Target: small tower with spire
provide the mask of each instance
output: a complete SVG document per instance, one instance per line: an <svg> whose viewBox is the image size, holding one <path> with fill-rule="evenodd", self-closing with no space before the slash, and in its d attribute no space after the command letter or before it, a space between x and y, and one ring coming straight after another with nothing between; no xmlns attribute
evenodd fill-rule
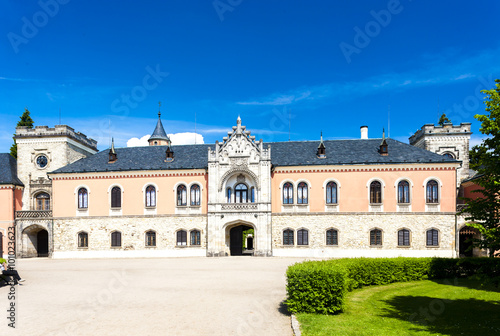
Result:
<svg viewBox="0 0 500 336"><path fill-rule="evenodd" d="M379 153L383 156L388 156L388 145L385 136L385 129L383 129L383 134L382 141L380 145Z"/></svg>
<svg viewBox="0 0 500 336"><path fill-rule="evenodd" d="M117 158L117 156L114 145L114 138L112 138L111 148L110 148L109 152L109 156L108 163L112 163L116 162Z"/></svg>
<svg viewBox="0 0 500 336"><path fill-rule="evenodd" d="M161 102L159 102L158 121L155 129L153 133L149 139L148 140L150 146L171 146L171 142L168 136L165 131L161 121L161 112L160 110L161 106Z"/></svg>

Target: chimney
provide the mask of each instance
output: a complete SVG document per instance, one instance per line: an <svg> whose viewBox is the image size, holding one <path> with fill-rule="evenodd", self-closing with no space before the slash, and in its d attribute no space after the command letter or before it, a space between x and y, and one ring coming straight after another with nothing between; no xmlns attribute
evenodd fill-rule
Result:
<svg viewBox="0 0 500 336"><path fill-rule="evenodd" d="M361 135L361 139L368 139L368 126L361 126L360 129Z"/></svg>

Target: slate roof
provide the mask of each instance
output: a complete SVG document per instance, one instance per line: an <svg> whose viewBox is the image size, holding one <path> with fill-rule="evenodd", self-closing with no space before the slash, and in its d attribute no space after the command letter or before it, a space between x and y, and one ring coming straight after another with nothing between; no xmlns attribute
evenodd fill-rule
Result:
<svg viewBox="0 0 500 336"><path fill-rule="evenodd" d="M23 184L17 176L17 160L8 153L0 153L0 185L12 184L13 185L24 186Z"/></svg>
<svg viewBox="0 0 500 336"><path fill-rule="evenodd" d="M160 118L159 118L155 129L149 140L165 140L169 141L168 135L166 133L163 126Z"/></svg>
<svg viewBox="0 0 500 336"><path fill-rule="evenodd" d="M321 159L316 156L317 148L319 141L276 142L271 144L271 154L272 164L276 166L295 166L318 165L338 165L361 164L428 163L449 162L458 162L458 161L390 138L386 138L388 146L388 156L381 156L379 151L382 138L376 139L331 140L323 141L326 148L326 158Z"/></svg>
<svg viewBox="0 0 500 336"><path fill-rule="evenodd" d="M326 149L326 158L320 160L316 155L319 141L303 141L267 143L271 148L271 161L274 166L338 165L365 164L393 164L416 163L450 163L459 161L391 139L387 139L389 156L381 156L378 151L381 139L357 139L355 140L328 140L324 141ZM66 173L121 171L159 170L182 169L205 169L208 165L208 148L214 149L214 145L201 144L193 145L172 146L174 153L174 161L165 163L165 156L166 146L156 146L116 148L117 161L113 163L108 163L108 156L109 150L105 150L86 158L80 160L52 172L53 174Z"/></svg>

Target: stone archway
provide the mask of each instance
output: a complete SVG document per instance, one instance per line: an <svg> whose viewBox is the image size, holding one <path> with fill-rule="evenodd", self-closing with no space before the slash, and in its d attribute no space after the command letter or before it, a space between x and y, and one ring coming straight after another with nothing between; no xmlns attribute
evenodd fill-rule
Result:
<svg viewBox="0 0 500 336"><path fill-rule="evenodd" d="M464 226L459 232L459 256L462 257L473 257L476 253L477 255L476 249L469 249L472 245L472 243L471 239L475 238L479 238L479 232L474 228L466 226Z"/></svg>
<svg viewBox="0 0 500 336"><path fill-rule="evenodd" d="M254 243L253 237L255 236L255 230L254 226L245 222L240 222L226 227L226 244L229 248L230 254L228 255L232 256L253 255ZM244 231L253 230L252 239L252 245L250 250L247 245L248 241L246 235L244 235Z"/></svg>
<svg viewBox="0 0 500 336"><path fill-rule="evenodd" d="M22 257L49 257L49 235L47 230L43 227L37 224L33 224L24 229L22 233Z"/></svg>

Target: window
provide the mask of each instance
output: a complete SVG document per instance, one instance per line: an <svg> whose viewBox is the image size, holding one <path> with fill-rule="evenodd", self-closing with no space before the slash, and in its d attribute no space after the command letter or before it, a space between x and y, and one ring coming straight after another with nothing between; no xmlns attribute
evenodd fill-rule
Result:
<svg viewBox="0 0 500 336"><path fill-rule="evenodd" d="M114 208L120 208L121 206L121 188L117 186L116 186L112 188L111 193L111 207Z"/></svg>
<svg viewBox="0 0 500 336"><path fill-rule="evenodd" d="M156 190L154 186L150 185L146 188L146 207L156 207Z"/></svg>
<svg viewBox="0 0 500 336"><path fill-rule="evenodd" d="M231 197L232 195L231 188L227 188L227 203L231 203Z"/></svg>
<svg viewBox="0 0 500 336"><path fill-rule="evenodd" d="M283 231L283 245L294 245L294 231L290 229L287 229Z"/></svg>
<svg viewBox="0 0 500 336"><path fill-rule="evenodd" d="M326 245L338 245L338 231L334 229L330 229L326 231Z"/></svg>
<svg viewBox="0 0 500 336"><path fill-rule="evenodd" d="M151 230L149 231L147 231L145 235L145 245L149 247L155 247L156 245L156 232Z"/></svg>
<svg viewBox="0 0 500 336"><path fill-rule="evenodd" d="M382 198L381 183L378 181L372 181L370 185L370 203L373 204L378 204L382 203Z"/></svg>
<svg viewBox="0 0 500 336"><path fill-rule="evenodd" d="M439 244L438 235L438 231L435 229L430 229L429 231L428 229L426 233L427 237L426 241L427 239L426 245L429 246L438 246Z"/></svg>
<svg viewBox="0 0 500 336"><path fill-rule="evenodd" d="M255 188L253 187L251 187L250 192L250 200L253 204L255 201Z"/></svg>
<svg viewBox="0 0 500 336"><path fill-rule="evenodd" d="M116 231L111 234L111 247L121 247L121 233L122 232Z"/></svg>
<svg viewBox="0 0 500 336"><path fill-rule="evenodd" d="M200 204L200 186L196 184L193 184L190 189L190 202L191 206L199 206Z"/></svg>
<svg viewBox="0 0 500 336"><path fill-rule="evenodd" d="M332 181L328 183L326 187L326 203L329 204L337 204L337 184L334 182Z"/></svg>
<svg viewBox="0 0 500 336"><path fill-rule="evenodd" d="M199 246L201 243L200 238L201 234L199 230L192 230L190 233L190 245L195 246Z"/></svg>
<svg viewBox="0 0 500 336"><path fill-rule="evenodd" d="M177 245L180 246L186 246L187 244L187 232L184 230L179 230L177 233Z"/></svg>
<svg viewBox="0 0 500 336"><path fill-rule="evenodd" d="M82 187L78 191L78 208L81 209L87 209L88 207L88 193L87 189Z"/></svg>
<svg viewBox="0 0 500 336"><path fill-rule="evenodd" d="M292 183L288 182L283 185L283 204L293 204L293 187Z"/></svg>
<svg viewBox="0 0 500 336"><path fill-rule="evenodd" d="M378 229L374 229L370 231L370 244L371 246L375 246L382 245L382 231Z"/></svg>
<svg viewBox="0 0 500 336"><path fill-rule="evenodd" d="M297 245L308 245L308 230L306 229L301 229L297 231Z"/></svg>
<svg viewBox="0 0 500 336"><path fill-rule="evenodd" d="M36 200L36 210L50 210L50 195L44 192L37 194L35 198Z"/></svg>
<svg viewBox="0 0 500 336"><path fill-rule="evenodd" d="M236 185L234 189L235 189L235 203L246 203L247 201L248 192L248 188L245 184L241 183L237 185Z"/></svg>
<svg viewBox="0 0 500 336"><path fill-rule="evenodd" d="M442 155L448 158L455 159L454 155L451 153L445 153Z"/></svg>
<svg viewBox="0 0 500 336"><path fill-rule="evenodd" d="M182 184L177 187L177 206L186 206L187 204L187 189L185 185Z"/></svg>
<svg viewBox="0 0 500 336"><path fill-rule="evenodd" d="M398 203L410 203L410 197L409 186L409 182L405 180L398 182Z"/></svg>
<svg viewBox="0 0 500 336"><path fill-rule="evenodd" d="M298 184L297 191L297 203L300 204L307 204L308 202L308 187L307 183L303 182L301 182Z"/></svg>
<svg viewBox="0 0 500 336"><path fill-rule="evenodd" d="M78 248L88 248L88 234L85 232L80 232L78 235Z"/></svg>
<svg viewBox="0 0 500 336"><path fill-rule="evenodd" d="M410 246L410 231L406 229L402 229L398 231L398 246Z"/></svg>
<svg viewBox="0 0 500 336"><path fill-rule="evenodd" d="M426 189L426 202L429 203L439 203L438 183L434 180L430 180L427 184Z"/></svg>

